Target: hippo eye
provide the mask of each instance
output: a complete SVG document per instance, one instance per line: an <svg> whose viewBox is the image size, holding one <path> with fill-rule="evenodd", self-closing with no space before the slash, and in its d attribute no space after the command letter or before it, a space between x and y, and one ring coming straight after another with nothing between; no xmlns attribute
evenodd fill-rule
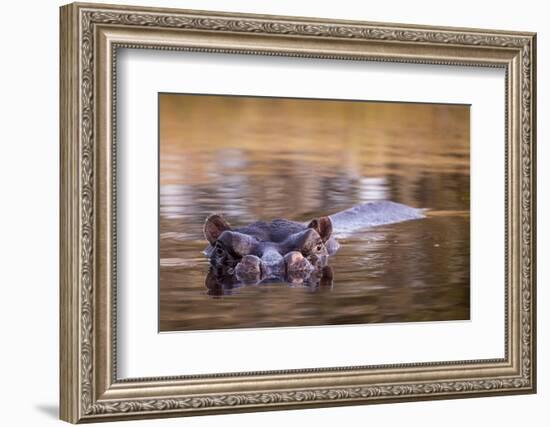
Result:
<svg viewBox="0 0 550 427"><path fill-rule="evenodd" d="M222 248L218 246L217 248L216 246L216 253L218 256L222 256L224 254L224 250Z"/></svg>

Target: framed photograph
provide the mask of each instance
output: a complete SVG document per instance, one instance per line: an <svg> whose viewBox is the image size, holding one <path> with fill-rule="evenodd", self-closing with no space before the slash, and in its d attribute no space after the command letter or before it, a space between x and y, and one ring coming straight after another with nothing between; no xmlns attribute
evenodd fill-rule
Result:
<svg viewBox="0 0 550 427"><path fill-rule="evenodd" d="M60 113L61 154L60 413L65 422L85 422L528 393L536 392L536 332L535 33L436 27L76 3L61 7L61 56Z"/></svg>

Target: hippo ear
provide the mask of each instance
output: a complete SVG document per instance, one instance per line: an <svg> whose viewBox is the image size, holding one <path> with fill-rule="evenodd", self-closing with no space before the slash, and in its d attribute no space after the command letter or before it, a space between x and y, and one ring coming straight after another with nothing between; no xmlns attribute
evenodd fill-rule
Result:
<svg viewBox="0 0 550 427"><path fill-rule="evenodd" d="M313 220L308 224L308 228L312 228L317 231L321 238L324 243L331 237L332 231L332 222L328 216L324 216Z"/></svg>
<svg viewBox="0 0 550 427"><path fill-rule="evenodd" d="M222 233L227 230L231 229L230 225L226 221L221 215L215 214L208 217L205 223L204 228L204 235L207 240L213 245Z"/></svg>

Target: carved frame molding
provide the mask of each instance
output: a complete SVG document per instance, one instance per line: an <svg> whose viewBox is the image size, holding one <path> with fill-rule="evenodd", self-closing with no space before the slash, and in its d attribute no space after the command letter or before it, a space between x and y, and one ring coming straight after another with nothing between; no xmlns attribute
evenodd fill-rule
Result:
<svg viewBox="0 0 550 427"><path fill-rule="evenodd" d="M61 271L60 320L61 419L74 422L323 406L534 392L536 388L535 293L535 34L525 33L312 19L88 4L73 4L61 7L61 76L60 97L61 121ZM357 367L164 378L116 379L116 180L116 53L118 48L141 48L340 59L500 67L506 68L506 194L506 338L504 359Z"/></svg>

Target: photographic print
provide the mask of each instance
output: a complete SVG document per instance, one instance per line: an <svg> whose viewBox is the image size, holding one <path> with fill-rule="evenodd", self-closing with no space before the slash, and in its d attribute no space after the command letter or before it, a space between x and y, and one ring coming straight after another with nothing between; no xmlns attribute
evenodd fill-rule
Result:
<svg viewBox="0 0 550 427"><path fill-rule="evenodd" d="M143 7L73 3L60 9L60 311L60 419L76 423L535 393L537 389L536 284L536 34L531 32L400 24Z"/></svg>
<svg viewBox="0 0 550 427"><path fill-rule="evenodd" d="M470 312L470 106L466 105L164 93L159 93L159 328L160 332L215 329L334 325L403 322L469 320Z"/></svg>

